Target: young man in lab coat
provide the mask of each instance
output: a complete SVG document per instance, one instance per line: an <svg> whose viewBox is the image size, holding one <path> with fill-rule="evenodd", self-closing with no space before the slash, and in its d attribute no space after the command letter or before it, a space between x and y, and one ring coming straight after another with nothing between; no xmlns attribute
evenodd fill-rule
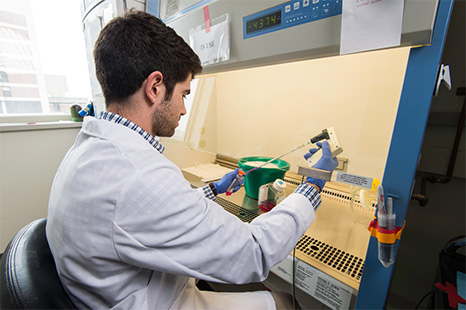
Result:
<svg viewBox="0 0 466 310"><path fill-rule="evenodd" d="M271 211L246 224L214 202L216 194L225 192L238 170L227 174L219 181L196 190L185 180L179 168L162 155L164 148L154 137L172 137L181 116L186 113L183 99L190 91L190 80L202 70L199 59L182 38L156 18L144 12L132 11L113 20L101 31L94 49L97 76L104 94L107 111L97 118L86 117L74 144L60 165L52 186L49 204L46 232L61 280L73 303L80 308L105 309L276 309L275 300L269 292L224 293L200 291L196 288L194 279L239 284L262 281L267 278L270 268L287 256L315 218L315 213L321 202L319 193L325 182L310 178ZM328 144L323 143L324 155L317 165L319 169L333 170L338 162L331 157Z"/></svg>

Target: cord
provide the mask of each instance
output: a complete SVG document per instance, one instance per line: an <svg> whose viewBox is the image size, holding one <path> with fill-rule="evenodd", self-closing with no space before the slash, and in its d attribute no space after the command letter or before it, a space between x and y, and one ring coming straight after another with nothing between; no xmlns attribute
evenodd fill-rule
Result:
<svg viewBox="0 0 466 310"><path fill-rule="evenodd" d="M293 250L293 258L292 265L293 263L292 270L292 290L293 306L294 310L297 310L296 304L295 289L295 272L296 274L295 267L295 263L296 259L295 252L296 247L294 247Z"/></svg>
<svg viewBox="0 0 466 310"><path fill-rule="evenodd" d="M435 289L431 291L430 292L423 296L414 309L418 309L421 304L427 297L435 292L439 291L440 290Z"/></svg>

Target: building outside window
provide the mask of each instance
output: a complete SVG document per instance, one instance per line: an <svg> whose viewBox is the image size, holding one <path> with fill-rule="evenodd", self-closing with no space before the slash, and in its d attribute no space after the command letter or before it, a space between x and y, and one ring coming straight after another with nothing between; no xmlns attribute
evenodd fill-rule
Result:
<svg viewBox="0 0 466 310"><path fill-rule="evenodd" d="M43 0L39 1L31 0L5 0L0 2L0 116L9 116L31 114L70 114L70 105L77 104L83 106L87 104L91 98L90 84L80 12L80 0Z"/></svg>

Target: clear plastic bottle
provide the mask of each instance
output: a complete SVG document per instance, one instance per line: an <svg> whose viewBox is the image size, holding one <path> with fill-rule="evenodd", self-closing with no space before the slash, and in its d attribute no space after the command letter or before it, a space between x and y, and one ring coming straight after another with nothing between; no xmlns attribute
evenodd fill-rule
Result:
<svg viewBox="0 0 466 310"><path fill-rule="evenodd" d="M274 207L286 197L286 190L285 192L286 184L282 179L276 179L275 181L267 184L262 185L259 189L258 202L259 207L261 211L266 212L270 211Z"/></svg>

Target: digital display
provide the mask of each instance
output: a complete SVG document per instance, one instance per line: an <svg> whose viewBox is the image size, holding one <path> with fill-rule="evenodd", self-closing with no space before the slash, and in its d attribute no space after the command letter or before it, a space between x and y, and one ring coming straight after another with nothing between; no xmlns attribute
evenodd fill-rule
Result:
<svg viewBox="0 0 466 310"><path fill-rule="evenodd" d="M274 26L281 25L281 10L269 14L246 22L246 34L249 34L257 31L266 29Z"/></svg>

